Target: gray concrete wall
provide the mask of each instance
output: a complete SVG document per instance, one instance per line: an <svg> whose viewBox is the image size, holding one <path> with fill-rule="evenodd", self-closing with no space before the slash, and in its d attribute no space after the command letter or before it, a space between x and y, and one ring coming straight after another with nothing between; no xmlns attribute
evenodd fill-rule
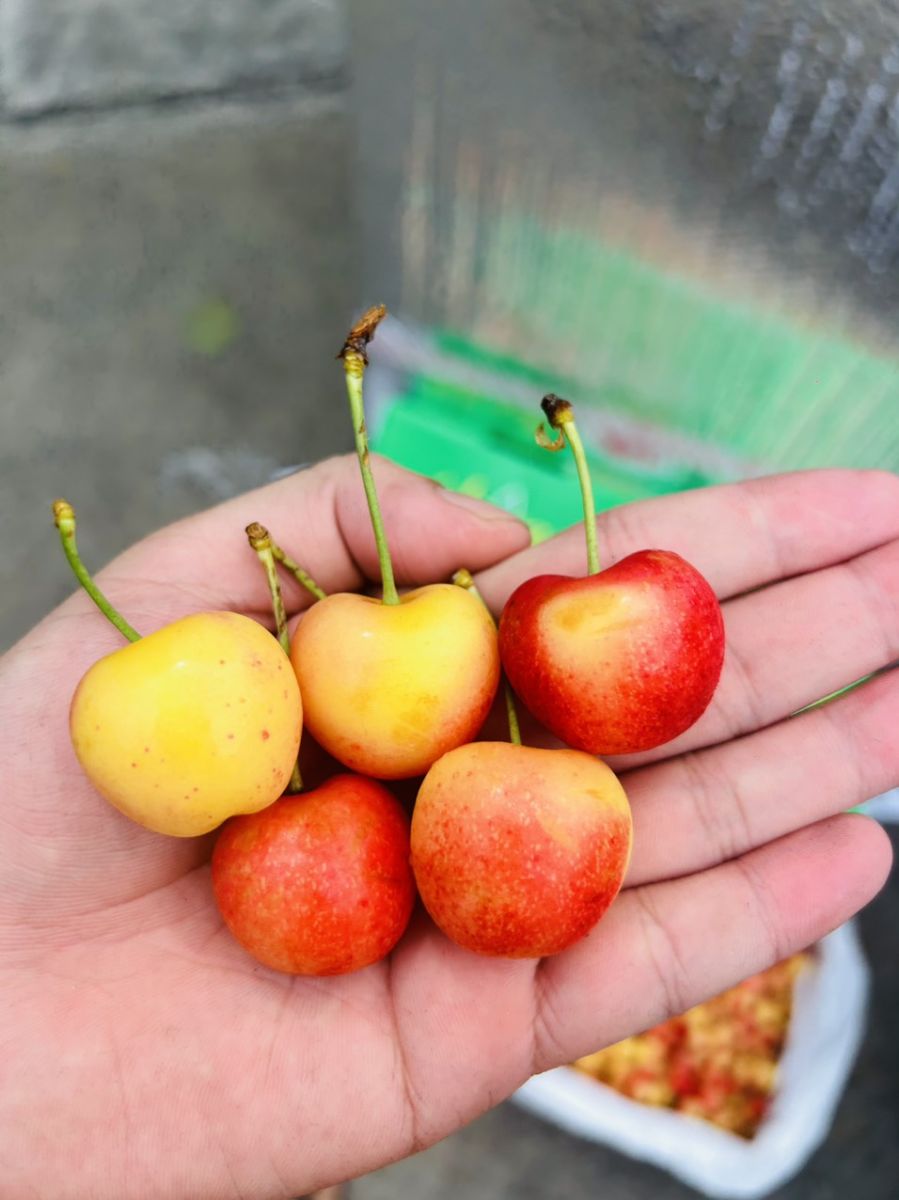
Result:
<svg viewBox="0 0 899 1200"><path fill-rule="evenodd" d="M82 547L89 562L97 566L146 530L259 481L284 463L312 460L351 443L348 430L314 427L307 418L311 405L335 392L333 355L354 302L347 179L346 42L343 14L336 0L194 0L175 5L148 0L2 0L0 21L0 512L0 649L71 589L54 541L48 503L64 493L80 511Z"/></svg>
<svg viewBox="0 0 899 1200"><path fill-rule="evenodd" d="M275 83L330 82L343 76L346 49L342 14L335 0L181 0L176 4L161 4L156 0L5 0L0 17L3 88L7 112L21 116L88 106L117 106L175 96L223 93L236 88L268 87Z"/></svg>

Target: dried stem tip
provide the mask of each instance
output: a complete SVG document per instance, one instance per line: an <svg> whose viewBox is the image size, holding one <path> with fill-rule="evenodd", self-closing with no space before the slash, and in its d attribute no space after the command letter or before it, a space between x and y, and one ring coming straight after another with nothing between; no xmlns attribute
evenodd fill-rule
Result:
<svg viewBox="0 0 899 1200"><path fill-rule="evenodd" d="M253 522L246 527L245 531L247 535L250 546L254 551L267 550L272 548L271 538L269 532L264 526L257 522Z"/></svg>
<svg viewBox="0 0 899 1200"><path fill-rule="evenodd" d="M387 310L385 304L379 304L368 309L357 322L353 325L337 358L344 359L349 354L358 355L367 366L367 347L373 338L377 327L387 314Z"/></svg>
<svg viewBox="0 0 899 1200"><path fill-rule="evenodd" d="M75 517L74 510L70 503L65 500L60 498L53 502L52 509L56 528L60 529L63 523L73 522Z"/></svg>
<svg viewBox="0 0 899 1200"><path fill-rule="evenodd" d="M456 571L452 577L452 584L468 590L474 590L475 586L473 578L469 570L463 568Z"/></svg>
<svg viewBox="0 0 899 1200"><path fill-rule="evenodd" d="M573 408L570 402L550 392L542 398L541 407L553 429L562 430L564 426L573 421Z"/></svg>

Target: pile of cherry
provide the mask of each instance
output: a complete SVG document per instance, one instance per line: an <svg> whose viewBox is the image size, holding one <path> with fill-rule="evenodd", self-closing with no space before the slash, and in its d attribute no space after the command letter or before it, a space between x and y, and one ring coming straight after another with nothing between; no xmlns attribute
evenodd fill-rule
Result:
<svg viewBox="0 0 899 1200"><path fill-rule="evenodd" d="M307 975L340 975L387 956L403 935L418 895L436 925L457 944L481 954L532 958L557 953L583 937L610 907L621 886L631 853L632 821L625 789L599 755L628 755L660 745L684 732L707 709L720 675L725 644L720 607L706 579L675 553L645 549L599 571L593 500L586 460L570 404L550 395L542 405L557 438L537 437L549 449L572 448L584 497L588 576L543 575L526 581L510 596L497 627L465 569L449 581L398 594L369 463L361 394L367 347L385 310L378 306L355 324L341 353L363 480L378 549L383 597L323 593L258 524L246 530L270 584L277 636L244 615L224 612L192 614L142 638L111 607L77 556L74 511L62 500L53 506L63 546L81 584L131 643L93 664L74 693L69 721L73 746L86 776L105 799L137 823L159 833L186 838L221 827L212 855L212 889L225 924L248 953L274 970ZM304 791L297 762L302 727L346 770ZM290 639L279 587L278 566L292 572L317 597ZM538 721L569 749L522 746L512 689ZM504 674L510 741L477 741ZM422 777L411 819L384 782Z"/></svg>

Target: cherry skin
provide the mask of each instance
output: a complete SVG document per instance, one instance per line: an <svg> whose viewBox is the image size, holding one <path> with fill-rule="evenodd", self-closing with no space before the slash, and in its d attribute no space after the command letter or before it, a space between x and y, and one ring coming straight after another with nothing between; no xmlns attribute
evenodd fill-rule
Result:
<svg viewBox="0 0 899 1200"><path fill-rule="evenodd" d="M722 671L725 645L723 620L718 600L706 579L679 555L663 550L642 550L599 572L582 578L554 575L537 576L520 585L508 600L499 623L501 662L515 691L538 720L567 745L592 754L619 755L648 750L672 740L694 724L709 705Z"/></svg>
<svg viewBox="0 0 899 1200"><path fill-rule="evenodd" d="M411 840L413 869L423 903L439 928L456 943L481 955L536 958L561 952L582 938L606 912L620 889L629 860L632 837L631 815L625 792L613 772L599 760L577 751L540 749L507 743L481 742L451 751L432 767L421 786L413 815Z"/></svg>
<svg viewBox="0 0 899 1200"><path fill-rule="evenodd" d="M233 612L191 614L96 661L78 684L70 709L70 732L75 753L87 777L103 797L135 822L159 833L193 837L210 831L235 814L256 812L276 801L287 785L300 743L302 708L299 690L287 656L272 635L254 620Z"/></svg>
<svg viewBox="0 0 899 1200"><path fill-rule="evenodd" d="M476 599L459 587L436 583L405 594L394 604L355 594L335 594L315 604L300 622L291 645L291 657L303 697L306 728L329 753L350 769L382 780L421 777L443 753L474 738L484 723L497 690L500 671L497 637L491 616Z"/></svg>
<svg viewBox="0 0 899 1200"><path fill-rule="evenodd" d="M414 906L415 890L410 864L409 822L399 802L384 786L362 776L341 774L306 793L285 796L261 813L234 818L221 829L212 857L212 887L221 915L236 940L261 963L281 972L309 976L341 975L371 965L389 953L403 934Z"/></svg>

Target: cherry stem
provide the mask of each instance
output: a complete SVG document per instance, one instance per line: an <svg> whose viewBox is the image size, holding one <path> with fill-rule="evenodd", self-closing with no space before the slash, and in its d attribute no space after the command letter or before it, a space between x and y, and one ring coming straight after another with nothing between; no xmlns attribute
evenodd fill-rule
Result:
<svg viewBox="0 0 899 1200"><path fill-rule="evenodd" d="M513 693L510 684L503 672L503 687L510 741L513 745L521 745L522 741L518 716Z"/></svg>
<svg viewBox="0 0 899 1200"><path fill-rule="evenodd" d="M65 499L57 499L52 506L56 528L58 529L63 550L71 568L79 583L103 614L129 642L138 642L141 636L118 612L97 586L81 560L77 547L75 511Z"/></svg>
<svg viewBox="0 0 899 1200"><path fill-rule="evenodd" d="M502 677L509 735L511 743L515 745L522 745L519 720L515 703L514 694L506 676L503 671ZM474 582L472 575L466 568L456 571L452 578L453 584L463 588L471 593L483 606L493 619L487 604Z"/></svg>
<svg viewBox="0 0 899 1200"><path fill-rule="evenodd" d="M271 597L276 627L277 638L286 655L290 655L290 645L286 614L279 582L271 537L267 529L257 521L247 526L245 531L250 545L259 559L265 571ZM302 791L303 785L298 762L293 767L287 791L293 793Z"/></svg>
<svg viewBox="0 0 899 1200"><path fill-rule="evenodd" d="M271 540L271 551L274 559L293 575L299 584L303 587L317 600L322 600L326 598L327 594L305 570L281 549L279 545Z"/></svg>
<svg viewBox="0 0 899 1200"><path fill-rule="evenodd" d="M791 715L796 716L827 705L860 688L879 676L886 673L895 668L888 666L876 670L829 694L803 707Z"/></svg>
<svg viewBox="0 0 899 1200"><path fill-rule="evenodd" d="M276 627L277 638L284 652L289 655L290 647L286 612L284 606L270 534L266 528L257 522L252 522L245 530L250 545L256 554L265 571L271 597Z"/></svg>
<svg viewBox="0 0 899 1200"><path fill-rule="evenodd" d="M596 524L596 511L591 479L585 450L574 420L573 407L569 402L551 393L542 398L541 406L551 426L561 434L557 441L551 442L544 436L542 424L537 430L537 442L546 449L560 450L568 443L574 457L582 498L587 551L588 574L596 574L600 571Z"/></svg>
<svg viewBox="0 0 899 1200"><path fill-rule="evenodd" d="M346 384L353 424L356 450L378 553L384 604L399 604L392 563L371 468L363 399L363 377L368 362L366 347L373 337L377 326L386 314L385 305L378 305L368 310L352 328L338 357L343 360Z"/></svg>

